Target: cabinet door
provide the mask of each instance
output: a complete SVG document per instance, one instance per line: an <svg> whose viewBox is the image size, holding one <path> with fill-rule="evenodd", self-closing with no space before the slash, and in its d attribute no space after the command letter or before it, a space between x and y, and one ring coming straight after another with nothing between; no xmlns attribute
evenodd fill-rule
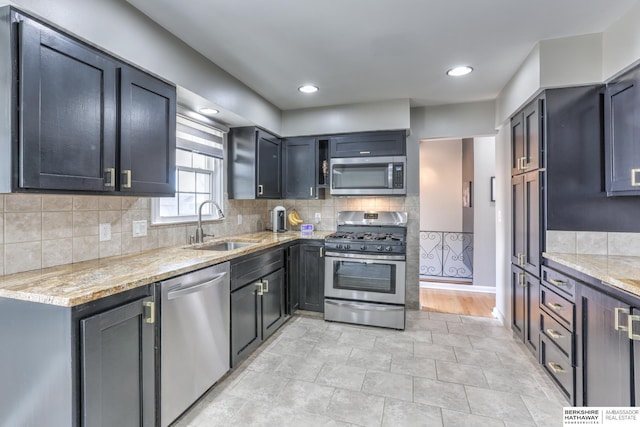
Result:
<svg viewBox="0 0 640 427"><path fill-rule="evenodd" d="M540 328L540 311L539 306L540 280L536 277L525 273L524 283L525 283L524 291L525 295L525 320L524 339L525 343L531 352L538 358L539 350Z"/></svg>
<svg viewBox="0 0 640 427"><path fill-rule="evenodd" d="M256 174L257 178L257 198L269 198L274 199L281 198L282 194L281 151L281 140L259 129L257 135L257 170Z"/></svg>
<svg viewBox="0 0 640 427"><path fill-rule="evenodd" d="M513 263L522 267L524 266L525 244L525 210L524 191L524 177L521 175L512 177L511 184L512 217L511 221L512 225L512 240L511 245L512 251L511 258Z"/></svg>
<svg viewBox="0 0 640 427"><path fill-rule="evenodd" d="M404 156L406 152L406 135L404 131L388 131L384 132L375 132L355 133L330 137L330 154L332 158L353 157L382 156Z"/></svg>
<svg viewBox="0 0 640 427"><path fill-rule="evenodd" d="M176 115L176 88L137 70L125 67L120 70L120 112L121 116L120 131L120 191L144 195L160 195L173 196L175 191Z"/></svg>
<svg viewBox="0 0 640 427"><path fill-rule="evenodd" d="M542 137L540 115L540 105L541 101L536 100L525 108L523 114L523 128L524 132L523 139L523 151L522 153L523 159L521 163L521 168L526 171L531 171L540 167L540 160L541 138Z"/></svg>
<svg viewBox="0 0 640 427"><path fill-rule="evenodd" d="M634 379L633 377L634 385L634 391L635 401L631 403L634 406L640 406L640 321L636 321L629 326L634 328L633 329L634 338L632 342L634 359L632 363L633 365ZM640 310L636 308L632 309L634 316L640 316Z"/></svg>
<svg viewBox="0 0 640 427"><path fill-rule="evenodd" d="M521 163L524 156L524 129L523 114L519 113L511 119L511 175L517 175L523 172L521 168Z"/></svg>
<svg viewBox="0 0 640 427"><path fill-rule="evenodd" d="M19 187L27 189L107 191L115 191L115 186L109 185L116 166L116 63L101 53L55 31L23 17L19 25L19 54L20 142Z"/></svg>
<svg viewBox="0 0 640 427"><path fill-rule="evenodd" d="M512 316L512 324L511 326L514 333L522 340L524 340L526 318L525 309L525 272L519 268L512 265L511 268L511 284L512 298L511 302Z"/></svg>
<svg viewBox="0 0 640 427"><path fill-rule="evenodd" d="M582 363L579 364L583 371L583 406L632 406L631 393L631 344L626 329L628 322L629 306L613 298L587 286L581 286L582 297L581 302L582 324L581 338L582 348ZM620 327L616 331L615 324L615 315L619 316ZM616 312L618 308L627 312Z"/></svg>
<svg viewBox="0 0 640 427"><path fill-rule="evenodd" d="M153 318L145 313L145 304L153 302L153 297L147 297L81 320L82 384L82 410L84 426L135 426L155 426L155 399L154 324L150 322Z"/></svg>
<svg viewBox="0 0 640 427"><path fill-rule="evenodd" d="M260 282L253 282L245 286L236 290L231 293L231 366L235 366L257 348L261 341L261 323L262 311L258 291Z"/></svg>
<svg viewBox="0 0 640 427"><path fill-rule="evenodd" d="M640 134L639 124L640 116L640 93L638 89L638 79L640 79L640 72L635 70L626 74L614 83L607 86L605 93L605 155L606 187L608 195L635 195L640 194L640 145L638 141Z"/></svg>
<svg viewBox="0 0 640 427"><path fill-rule="evenodd" d="M301 245L297 244L291 246L288 248L287 267L287 283L286 288L287 314L292 314L299 309L300 270L300 261Z"/></svg>
<svg viewBox="0 0 640 427"><path fill-rule="evenodd" d="M540 248L541 250L542 230L545 228L541 225L542 217L542 208L541 201L544 200L541 196L541 178L542 172L534 171L524 175L523 194L524 207L523 208L524 248L523 257L525 270L537 277L540 276L541 257Z"/></svg>
<svg viewBox="0 0 640 427"><path fill-rule="evenodd" d="M285 319L285 302L284 298L285 292L285 282L284 269L281 268L262 279L263 289L262 302L262 340L265 340L283 324Z"/></svg>
<svg viewBox="0 0 640 427"><path fill-rule="evenodd" d="M324 258L323 253L324 245L316 245L302 244L300 250L300 309L319 312L324 312Z"/></svg>
<svg viewBox="0 0 640 427"><path fill-rule="evenodd" d="M318 185L317 181L318 173L318 146L314 137L306 137L304 138L292 138L284 140L284 157L283 161L284 177L284 199L318 199Z"/></svg>

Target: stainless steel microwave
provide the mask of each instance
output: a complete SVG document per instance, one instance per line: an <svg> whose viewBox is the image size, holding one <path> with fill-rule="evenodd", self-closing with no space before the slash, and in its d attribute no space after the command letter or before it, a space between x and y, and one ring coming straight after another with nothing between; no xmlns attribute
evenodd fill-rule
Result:
<svg viewBox="0 0 640 427"><path fill-rule="evenodd" d="M367 157L345 158L332 158L330 163L331 179L331 186L330 191L331 195L406 195L406 156L394 156L392 157Z"/></svg>

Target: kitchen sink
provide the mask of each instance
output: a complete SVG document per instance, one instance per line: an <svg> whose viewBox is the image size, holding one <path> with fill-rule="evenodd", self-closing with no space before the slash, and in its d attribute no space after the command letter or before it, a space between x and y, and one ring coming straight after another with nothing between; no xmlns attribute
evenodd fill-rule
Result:
<svg viewBox="0 0 640 427"><path fill-rule="evenodd" d="M228 251L245 247L251 246L257 244L253 242L227 241L225 242L221 242L213 243L208 244L206 243L200 246L190 247L190 249L202 250L219 251Z"/></svg>

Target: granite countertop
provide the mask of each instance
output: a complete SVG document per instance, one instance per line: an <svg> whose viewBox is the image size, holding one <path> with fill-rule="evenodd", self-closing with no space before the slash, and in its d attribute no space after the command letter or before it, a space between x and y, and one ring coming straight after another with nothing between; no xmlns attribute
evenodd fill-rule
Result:
<svg viewBox="0 0 640 427"><path fill-rule="evenodd" d="M550 260L597 279L603 282L603 284L618 288L636 296L640 296L640 257L632 256L617 256L555 253L544 253L543 257Z"/></svg>
<svg viewBox="0 0 640 427"><path fill-rule="evenodd" d="M299 239L323 239L329 233L320 231L303 237L300 232L275 233L271 232L251 233L214 239L204 244L228 241L240 241L256 243L250 246L227 251L194 250L198 245L167 247L138 254L113 257L3 276L0 280L0 297L42 303L59 306L72 307L202 268L230 260L237 257Z"/></svg>

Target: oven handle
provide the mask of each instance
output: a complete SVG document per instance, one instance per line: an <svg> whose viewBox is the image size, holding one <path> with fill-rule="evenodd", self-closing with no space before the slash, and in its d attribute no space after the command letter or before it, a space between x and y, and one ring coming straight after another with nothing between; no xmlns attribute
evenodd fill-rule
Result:
<svg viewBox="0 0 640 427"><path fill-rule="evenodd" d="M403 311L405 306L397 306L378 304L367 303L363 303L348 301L341 301L337 300L325 299L325 303L331 305L351 307L357 309L371 311L388 311L392 310Z"/></svg>
<svg viewBox="0 0 640 427"><path fill-rule="evenodd" d="M403 255L388 255L368 254L346 253L341 253L335 252L325 251L325 257L346 258L366 260L373 261L384 260L401 261L405 261L406 257Z"/></svg>

